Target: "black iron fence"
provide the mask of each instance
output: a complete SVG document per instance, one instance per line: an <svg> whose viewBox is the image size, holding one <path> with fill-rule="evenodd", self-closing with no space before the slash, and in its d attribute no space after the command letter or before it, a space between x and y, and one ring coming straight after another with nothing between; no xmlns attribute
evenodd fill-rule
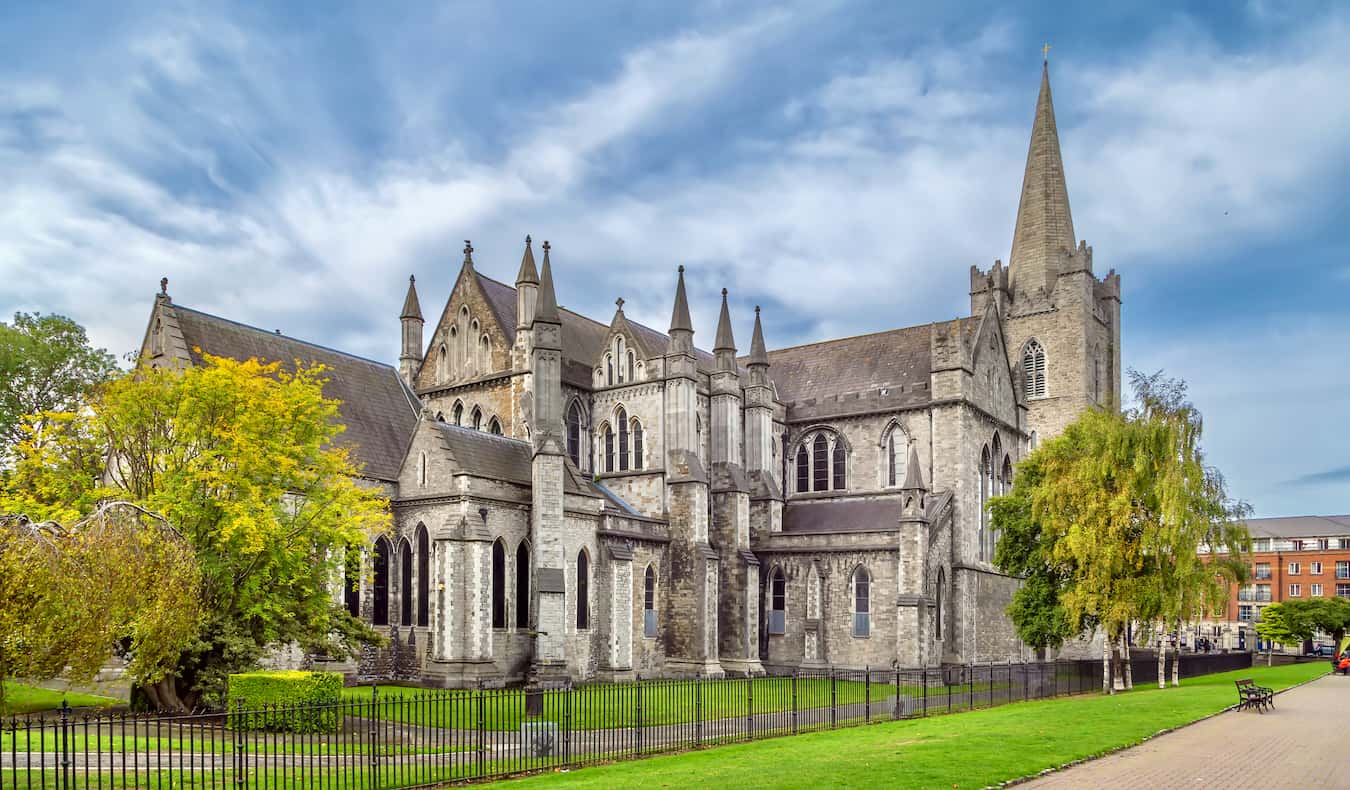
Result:
<svg viewBox="0 0 1350 790"><path fill-rule="evenodd" d="M330 705L274 706L212 714L174 716L82 715L64 707L59 713L10 718L0 729L0 790L11 788L325 788L408 788L610 761L637 755L903 718L920 717L1101 690L1101 661L982 664L906 670L822 670L767 677L668 679L547 689L426 690L388 686L345 689L343 700ZM1236 668L1211 656L1192 656L1187 675Z"/></svg>

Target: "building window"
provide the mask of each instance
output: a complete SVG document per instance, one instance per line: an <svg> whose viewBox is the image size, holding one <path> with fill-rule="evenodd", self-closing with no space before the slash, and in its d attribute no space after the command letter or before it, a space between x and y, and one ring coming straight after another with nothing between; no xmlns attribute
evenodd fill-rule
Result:
<svg viewBox="0 0 1350 790"><path fill-rule="evenodd" d="M845 466L845 449L842 441L836 439L833 450L832 459L832 482L834 490L842 490L846 487Z"/></svg>
<svg viewBox="0 0 1350 790"><path fill-rule="evenodd" d="M413 554L411 545L405 537L400 543L400 555L399 559L400 583L399 597L400 601L400 625L411 626L413 622L414 606L413 574Z"/></svg>
<svg viewBox="0 0 1350 790"><path fill-rule="evenodd" d="M799 447L796 458L797 480L797 492L803 492L809 491L810 472L809 471L809 455L805 443Z"/></svg>
<svg viewBox="0 0 1350 790"><path fill-rule="evenodd" d="M500 436L503 432L499 421L495 416L490 419L488 429L489 433Z"/></svg>
<svg viewBox="0 0 1350 790"><path fill-rule="evenodd" d="M1350 561L1336 561L1335 566L1335 579L1350 579Z"/></svg>
<svg viewBox="0 0 1350 790"><path fill-rule="evenodd" d="M1238 606L1238 619L1241 621L1248 622L1253 619L1253 606L1248 604L1243 604Z"/></svg>
<svg viewBox="0 0 1350 790"><path fill-rule="evenodd" d="M630 350L627 354L627 377L630 382L635 381L635 354Z"/></svg>
<svg viewBox="0 0 1350 790"><path fill-rule="evenodd" d="M890 431L885 444L886 450L886 485L891 487L902 485L906 479L908 454L908 444L907 435L896 425Z"/></svg>
<svg viewBox="0 0 1350 790"><path fill-rule="evenodd" d="M380 537L374 544L373 557L373 603L372 624L377 625L389 625L389 574L390 550L389 543L384 537Z"/></svg>
<svg viewBox="0 0 1350 790"><path fill-rule="evenodd" d="M482 413L478 407L474 407L471 418L473 430L482 430Z"/></svg>
<svg viewBox="0 0 1350 790"><path fill-rule="evenodd" d="M419 524L416 535L417 549L417 603L416 624L420 627L427 627L429 623L430 556L428 534L424 525Z"/></svg>
<svg viewBox="0 0 1350 790"><path fill-rule="evenodd" d="M853 613L852 636L857 637L868 637L870 633L870 577L864 568L859 567L854 573L852 581L853 593Z"/></svg>
<svg viewBox="0 0 1350 790"><path fill-rule="evenodd" d="M506 557L504 543L499 539L493 542L492 551L492 627L498 629L504 629L506 625Z"/></svg>
<svg viewBox="0 0 1350 790"><path fill-rule="evenodd" d="M1296 583L1294 584L1290 584L1289 589L1289 597L1301 597L1301 585Z"/></svg>
<svg viewBox="0 0 1350 790"><path fill-rule="evenodd" d="M612 386L614 383L614 368L612 354L607 354L605 360L605 366L606 370L605 379L606 386Z"/></svg>
<svg viewBox="0 0 1350 790"><path fill-rule="evenodd" d="M631 423L632 445L632 467L635 471L643 469L643 430L640 422L635 417Z"/></svg>
<svg viewBox="0 0 1350 790"><path fill-rule="evenodd" d="M576 576L576 628L580 630L589 628L589 558L584 548L577 555Z"/></svg>
<svg viewBox="0 0 1350 790"><path fill-rule="evenodd" d="M989 496L989 482L992 476L989 450L987 446L982 449L978 471L977 485L979 489L979 501L980 515L978 541L978 558L982 560L990 559L986 553L987 544L988 518L987 504Z"/></svg>
<svg viewBox="0 0 1350 790"><path fill-rule="evenodd" d="M814 439L812 452L813 470L812 490L817 491L823 491L828 489L829 480L828 461L828 442L823 434L819 434Z"/></svg>
<svg viewBox="0 0 1350 790"><path fill-rule="evenodd" d="M1288 565L1288 575L1300 575L1300 563L1296 562L1289 562Z"/></svg>
<svg viewBox="0 0 1350 790"><path fill-rule="evenodd" d="M490 348L490 340L487 335L483 335L480 340L479 347L480 356L479 369L484 372L489 371L491 367Z"/></svg>
<svg viewBox="0 0 1350 790"><path fill-rule="evenodd" d="M625 346L623 338L619 337L616 341L616 356L618 360L617 380L619 384L625 383L624 356L624 350Z"/></svg>
<svg viewBox="0 0 1350 790"><path fill-rule="evenodd" d="M618 440L618 469L626 472L629 468L629 449L630 433L625 410L621 406L617 411L615 421L619 431Z"/></svg>
<svg viewBox="0 0 1350 790"><path fill-rule="evenodd" d="M457 426L462 426L463 410L463 404L457 401L453 408L452 413L453 424Z"/></svg>
<svg viewBox="0 0 1350 790"><path fill-rule="evenodd" d="M1022 362L1025 396L1029 399L1046 397L1046 359L1044 350L1037 340L1031 338L1023 348Z"/></svg>
<svg viewBox="0 0 1350 790"><path fill-rule="evenodd" d="M438 380L445 380L448 374L447 355L447 349L445 345L441 345L437 353L436 368L436 376ZM452 342L455 335L453 327L451 333Z"/></svg>
<svg viewBox="0 0 1350 790"><path fill-rule="evenodd" d="M359 548L349 547L346 553L345 563L344 594L344 603L349 614L353 617L359 617L361 597L360 592L361 562L361 552Z"/></svg>
<svg viewBox="0 0 1350 790"><path fill-rule="evenodd" d="M615 471L615 446L613 428L607 423L604 427L603 433L604 437L605 469L606 473Z"/></svg>
<svg viewBox="0 0 1350 790"><path fill-rule="evenodd" d="M1342 583L1336 583L1336 596L1342 598L1350 598L1350 584Z"/></svg>
<svg viewBox="0 0 1350 790"><path fill-rule="evenodd" d="M1269 563L1256 563L1254 567L1254 578L1258 580L1265 580L1271 578L1271 569ZM1347 578L1350 578L1350 563L1347 563Z"/></svg>
<svg viewBox="0 0 1350 790"><path fill-rule="evenodd" d="M1323 585L1319 583L1310 584L1310 597L1323 597Z"/></svg>
<svg viewBox="0 0 1350 790"><path fill-rule="evenodd" d="M777 635L785 634L785 605L786 601L784 572L781 568L775 568L770 577L770 614L768 626L768 634Z"/></svg>
<svg viewBox="0 0 1350 790"><path fill-rule="evenodd" d="M531 568L529 547L526 541L522 541L517 548L515 565L516 579L516 587L515 592L516 620L515 624L518 629L527 629L529 625L530 587Z"/></svg>
<svg viewBox="0 0 1350 790"><path fill-rule="evenodd" d="M418 482L419 486L425 487L427 480L427 460L425 452L419 453L418 472Z"/></svg>
<svg viewBox="0 0 1350 790"><path fill-rule="evenodd" d="M644 617L643 628L644 637L653 638L657 636L657 622L655 605L656 575L653 567L649 564L644 573L643 610Z"/></svg>
<svg viewBox="0 0 1350 790"><path fill-rule="evenodd" d="M1310 562L1310 575L1321 575L1323 571L1322 568L1322 562L1318 561Z"/></svg>
<svg viewBox="0 0 1350 790"><path fill-rule="evenodd" d="M1270 552L1270 539L1266 538L1252 540L1252 552Z"/></svg>
<svg viewBox="0 0 1350 790"><path fill-rule="evenodd" d="M943 594L945 579L944 568L939 568L935 593L935 639L942 640L943 614Z"/></svg>
<svg viewBox="0 0 1350 790"><path fill-rule="evenodd" d="M583 469L581 447L582 440L585 423L579 401L574 400L569 407L566 421L567 429L567 451L569 456L578 469Z"/></svg>

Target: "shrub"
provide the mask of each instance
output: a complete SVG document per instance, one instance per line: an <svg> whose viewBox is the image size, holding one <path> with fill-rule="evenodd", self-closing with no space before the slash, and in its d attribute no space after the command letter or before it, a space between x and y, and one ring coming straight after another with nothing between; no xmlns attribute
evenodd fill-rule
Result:
<svg viewBox="0 0 1350 790"><path fill-rule="evenodd" d="M343 680L340 672L270 671L233 674L228 677L229 722L232 729L280 731L302 733L335 732L341 725L339 704Z"/></svg>

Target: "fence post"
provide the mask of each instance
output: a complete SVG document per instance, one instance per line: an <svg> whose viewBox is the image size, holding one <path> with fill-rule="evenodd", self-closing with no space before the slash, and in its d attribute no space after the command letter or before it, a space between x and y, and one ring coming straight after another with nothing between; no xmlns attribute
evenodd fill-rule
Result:
<svg viewBox="0 0 1350 790"><path fill-rule="evenodd" d="M477 768L479 777L485 775L485 758L487 753L485 738L485 697L481 679L475 694L477 706L477 749L478 755Z"/></svg>
<svg viewBox="0 0 1350 790"><path fill-rule="evenodd" d="M746 681L747 683L747 740L753 740L754 736L753 703L753 678L747 675Z"/></svg>
<svg viewBox="0 0 1350 790"><path fill-rule="evenodd" d="M70 710L67 700L63 697L62 701L60 725L61 729L60 747L61 751L61 781L64 787L73 790L74 786L74 775L69 732L71 727Z"/></svg>
<svg viewBox="0 0 1350 790"><path fill-rule="evenodd" d="M635 686L636 700L635 722L636 726L636 740L637 750L640 754L644 746L643 721L643 685L639 673L636 677L637 682Z"/></svg>
<svg viewBox="0 0 1350 790"><path fill-rule="evenodd" d="M834 668L830 667L830 680L831 702L830 706L831 714L831 727L834 728L837 724L837 699L836 678Z"/></svg>
<svg viewBox="0 0 1350 790"><path fill-rule="evenodd" d="M973 662L969 665L968 690L968 710L974 710L973 695L973 691L975 676L975 669L978 665Z"/></svg>
<svg viewBox="0 0 1350 790"><path fill-rule="evenodd" d="M865 666L865 722L870 723L870 666Z"/></svg>
<svg viewBox="0 0 1350 790"><path fill-rule="evenodd" d="M370 753L369 762L370 780L369 787L374 788L379 788L378 773L378 750L376 746L377 731L377 720L378 712L377 708L378 690L378 684L373 683L369 714L369 747Z"/></svg>
<svg viewBox="0 0 1350 790"><path fill-rule="evenodd" d="M990 668L989 691L988 699L990 708L994 707L994 697L995 675L994 668L995 664L991 661L989 666Z"/></svg>
<svg viewBox="0 0 1350 790"><path fill-rule="evenodd" d="M792 730L794 734L798 732L798 688L797 679L799 670L794 669L791 679L792 709L791 707L792 725Z"/></svg>
<svg viewBox="0 0 1350 790"><path fill-rule="evenodd" d="M893 716L894 720L900 718L901 708L901 692L900 671L897 667L895 671L895 699Z"/></svg>
<svg viewBox="0 0 1350 790"><path fill-rule="evenodd" d="M702 739L703 725L702 700L702 672L696 673L695 684L695 745L700 747Z"/></svg>
<svg viewBox="0 0 1350 790"><path fill-rule="evenodd" d="M921 671L922 695L922 708L923 716L926 717L928 705L928 693L927 670L925 666Z"/></svg>
<svg viewBox="0 0 1350 790"><path fill-rule="evenodd" d="M247 762L246 758L247 746L247 740L245 736L245 725L247 720L242 703L236 702L233 719L234 743L234 784L239 788L245 787L247 783ZM122 759L125 761L125 754Z"/></svg>
<svg viewBox="0 0 1350 790"><path fill-rule="evenodd" d="M569 679L564 689L563 745L564 755L564 764L570 766L571 762L572 712L572 700L573 686Z"/></svg>

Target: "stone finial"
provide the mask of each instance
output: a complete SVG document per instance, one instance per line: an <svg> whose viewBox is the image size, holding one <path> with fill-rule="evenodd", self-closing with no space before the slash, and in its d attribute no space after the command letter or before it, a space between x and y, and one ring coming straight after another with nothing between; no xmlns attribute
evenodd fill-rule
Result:
<svg viewBox="0 0 1350 790"><path fill-rule="evenodd" d="M755 309L755 318L748 366L769 366L760 315L762 309L757 305Z"/></svg>
<svg viewBox="0 0 1350 790"><path fill-rule="evenodd" d="M516 285L527 284L532 284L537 285L539 282L539 276L536 268L531 246L531 238L528 234L525 238L525 248L516 280Z"/></svg>
<svg viewBox="0 0 1350 790"><path fill-rule="evenodd" d="M168 296L167 292L168 278L163 276L160 281L160 295L166 297Z"/></svg>
<svg viewBox="0 0 1350 790"><path fill-rule="evenodd" d="M684 278L685 267L681 264L678 268L678 279L675 300L670 328L671 333L679 331L693 334L693 328L686 293Z"/></svg>
<svg viewBox="0 0 1350 790"><path fill-rule="evenodd" d="M560 324L560 319L551 269L550 254L551 246L547 240L542 245L544 253L539 291L536 302L534 321Z"/></svg>
<svg viewBox="0 0 1350 790"><path fill-rule="evenodd" d="M466 239L463 251L464 253L464 265L473 266L473 261L472 257L473 249L471 242Z"/></svg>
<svg viewBox="0 0 1350 790"><path fill-rule="evenodd" d="M616 298L616 306L618 311L622 312L625 301L622 297Z"/></svg>
<svg viewBox="0 0 1350 790"><path fill-rule="evenodd" d="M418 297L415 288L415 275L410 275L408 288L404 303L400 317L402 319L413 319L419 321L423 320Z"/></svg>
<svg viewBox="0 0 1350 790"><path fill-rule="evenodd" d="M715 337L714 352L729 352L733 354L736 350L731 325L728 302L728 289L722 288L722 299L720 315Z"/></svg>

